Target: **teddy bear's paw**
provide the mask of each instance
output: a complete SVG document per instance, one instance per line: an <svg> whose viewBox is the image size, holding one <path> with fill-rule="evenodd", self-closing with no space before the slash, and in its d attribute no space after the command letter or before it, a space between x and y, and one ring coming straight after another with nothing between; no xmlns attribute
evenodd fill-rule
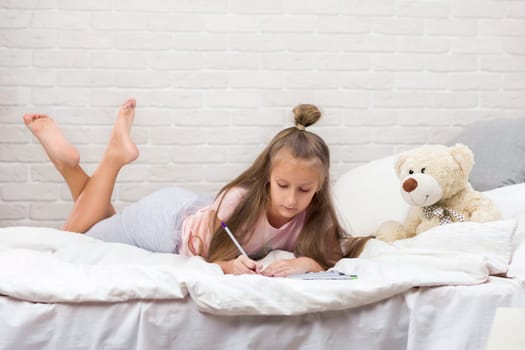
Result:
<svg viewBox="0 0 525 350"><path fill-rule="evenodd" d="M386 222L382 223L375 234L376 238L386 242L392 242L399 239L405 238L407 234L405 229L403 225L396 221L391 220Z"/></svg>
<svg viewBox="0 0 525 350"><path fill-rule="evenodd" d="M486 210L479 210L475 211L471 214L470 221L474 222L478 222L480 223L494 221L502 219L502 215L501 214L497 209L493 208L490 208Z"/></svg>

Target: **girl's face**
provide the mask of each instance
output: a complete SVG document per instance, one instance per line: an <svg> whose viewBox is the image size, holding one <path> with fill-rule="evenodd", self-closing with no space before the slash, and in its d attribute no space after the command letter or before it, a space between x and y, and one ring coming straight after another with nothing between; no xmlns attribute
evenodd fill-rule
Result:
<svg viewBox="0 0 525 350"><path fill-rule="evenodd" d="M315 193L320 189L322 182L321 164L318 159L307 160L293 157L288 150L282 149L276 156L273 161L270 177L270 202L267 211L267 216L271 225L275 227L279 227L283 225L308 207Z"/></svg>

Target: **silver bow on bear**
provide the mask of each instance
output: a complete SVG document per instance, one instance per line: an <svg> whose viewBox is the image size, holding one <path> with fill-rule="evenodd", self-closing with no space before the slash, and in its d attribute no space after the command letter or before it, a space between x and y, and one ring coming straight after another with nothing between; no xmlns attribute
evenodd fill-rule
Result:
<svg viewBox="0 0 525 350"><path fill-rule="evenodd" d="M440 225L449 224L455 222L462 222L465 220L464 215L452 209L435 205L431 205L433 206L428 206L423 208L423 213L426 219L430 219L436 216L440 221Z"/></svg>

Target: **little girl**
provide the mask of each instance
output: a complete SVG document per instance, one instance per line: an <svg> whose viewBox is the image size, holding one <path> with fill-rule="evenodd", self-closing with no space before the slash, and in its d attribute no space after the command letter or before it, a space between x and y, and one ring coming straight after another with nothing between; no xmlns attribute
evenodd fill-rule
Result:
<svg viewBox="0 0 525 350"><path fill-rule="evenodd" d="M74 207L64 226L64 230L81 233L107 241L126 243L156 252L168 252L203 256L207 261L219 264L224 272L229 274L260 273L267 276L284 276L296 273L316 272L333 266L341 257L357 257L370 237L352 237L345 234L338 222L329 192L329 149L321 137L305 129L319 120L321 114L317 107L303 104L294 107L295 125L279 132L248 169L222 188L214 200L177 187L159 190L133 204L116 214L111 202L112 193L120 168L138 158L139 151L129 136L135 112L136 100L130 99L121 106L107 146L99 165L90 178L80 166L78 151L66 139L52 119L45 115L35 114L24 114L24 122L41 143L49 158L66 181L74 201ZM264 269L256 261L275 248L294 252L297 258L275 261ZM220 223L225 221L249 257L242 255Z"/></svg>

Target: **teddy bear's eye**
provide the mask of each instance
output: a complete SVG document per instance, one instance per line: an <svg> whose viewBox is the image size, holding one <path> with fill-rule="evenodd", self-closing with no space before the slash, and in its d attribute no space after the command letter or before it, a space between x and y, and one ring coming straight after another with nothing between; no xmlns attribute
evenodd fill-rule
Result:
<svg viewBox="0 0 525 350"><path fill-rule="evenodd" d="M410 174L414 174L414 172L411 168L408 173Z"/></svg>
<svg viewBox="0 0 525 350"><path fill-rule="evenodd" d="M426 168L422 168L421 171L422 175L423 173L424 175Z"/></svg>

